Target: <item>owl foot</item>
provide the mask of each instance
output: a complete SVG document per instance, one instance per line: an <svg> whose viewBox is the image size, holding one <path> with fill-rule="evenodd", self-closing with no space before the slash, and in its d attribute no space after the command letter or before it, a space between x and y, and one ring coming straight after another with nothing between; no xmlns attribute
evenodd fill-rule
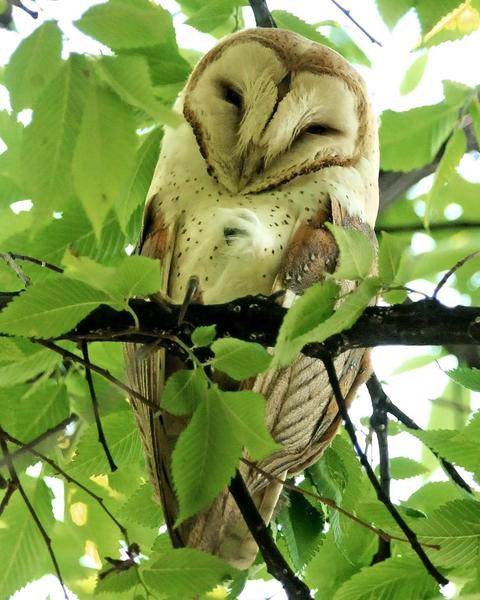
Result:
<svg viewBox="0 0 480 600"><path fill-rule="evenodd" d="M187 311L189 307L192 303L202 303L202 291L200 287L199 278L194 275L189 278L187 285L185 294L184 299L181 306L178 318L178 325L181 325L183 322Z"/></svg>

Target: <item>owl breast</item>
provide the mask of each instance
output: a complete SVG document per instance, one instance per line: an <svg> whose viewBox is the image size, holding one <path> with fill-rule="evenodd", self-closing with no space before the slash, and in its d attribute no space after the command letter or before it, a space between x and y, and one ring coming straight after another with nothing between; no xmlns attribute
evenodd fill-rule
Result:
<svg viewBox="0 0 480 600"><path fill-rule="evenodd" d="M254 194L232 194L225 190L205 172L205 177L176 177L170 186L168 179L160 193L159 207L168 215L175 215L175 233L172 237L171 260L168 287L168 293L174 302L182 303L189 278L193 275L199 277L203 300L207 304L223 303L244 295L270 294L276 277L280 269L290 239L300 221L308 222L319 209L328 209L328 192L318 179L310 175L302 177L294 183L287 183L278 190Z"/></svg>

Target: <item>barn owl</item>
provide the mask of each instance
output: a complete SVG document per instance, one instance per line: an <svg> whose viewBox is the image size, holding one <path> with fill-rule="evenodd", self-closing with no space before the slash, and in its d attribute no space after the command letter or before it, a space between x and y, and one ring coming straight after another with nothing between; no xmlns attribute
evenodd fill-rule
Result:
<svg viewBox="0 0 480 600"><path fill-rule="evenodd" d="M308 287L334 271L338 252L334 239L324 224L330 222L364 231L374 242L373 229L378 206L378 144L376 124L361 77L341 56L329 48L281 29L251 29L228 36L202 58L194 69L177 103L185 122L176 129L166 128L159 159L146 202L143 230L137 250L143 255L162 260L162 292L177 304L183 302L190 277L197 276L204 304L224 303L249 294L267 294L284 289L289 304ZM267 428L283 448L258 465L281 480L316 462L336 432L341 419L322 362L300 355L290 367L270 371L239 385L265 395ZM173 545L195 547L218 555L237 567L248 568L258 551L227 488L220 494L208 509L174 529L177 509L170 467L172 449L187 420L164 413L155 419L149 408L132 399L155 493L161 502ZM127 375L131 386L158 404L166 376L182 366L162 349L142 361L131 344L126 347ZM369 373L365 350L355 349L344 353L334 361L347 405ZM242 463L240 471L265 523L271 519L283 485L269 481ZM345 290L354 284L343 281Z"/></svg>

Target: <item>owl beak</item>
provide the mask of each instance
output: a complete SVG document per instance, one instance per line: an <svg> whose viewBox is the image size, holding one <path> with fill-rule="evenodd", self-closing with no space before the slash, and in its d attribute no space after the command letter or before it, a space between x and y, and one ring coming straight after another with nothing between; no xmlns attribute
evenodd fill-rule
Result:
<svg viewBox="0 0 480 600"><path fill-rule="evenodd" d="M247 187L254 177L258 177L264 169L264 157L262 156L259 148L251 149L247 154L242 157L242 160L240 165L238 187L240 191Z"/></svg>

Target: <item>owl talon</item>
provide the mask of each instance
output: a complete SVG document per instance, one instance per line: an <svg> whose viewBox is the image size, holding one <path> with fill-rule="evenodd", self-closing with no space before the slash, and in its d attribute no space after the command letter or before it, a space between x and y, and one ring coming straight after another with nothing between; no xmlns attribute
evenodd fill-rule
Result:
<svg viewBox="0 0 480 600"><path fill-rule="evenodd" d="M183 322L187 311L190 305L195 302L201 302L201 298L202 292L200 287L199 278L196 276L191 276L188 281L184 299L181 306L178 318L177 324L180 326Z"/></svg>

